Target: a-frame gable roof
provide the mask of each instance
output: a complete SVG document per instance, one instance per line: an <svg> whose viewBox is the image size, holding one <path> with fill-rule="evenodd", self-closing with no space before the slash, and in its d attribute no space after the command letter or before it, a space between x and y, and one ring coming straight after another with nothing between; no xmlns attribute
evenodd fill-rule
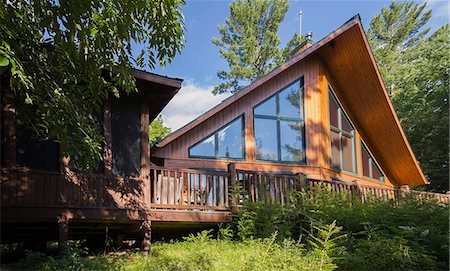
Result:
<svg viewBox="0 0 450 271"><path fill-rule="evenodd" d="M314 55L320 58L332 75L331 83L347 111L350 115L362 137L374 154L386 173L397 184L421 185L427 183L426 179L421 170L403 131L384 86L362 26L359 16L356 16L318 42L290 59L266 75L257 80L238 93L232 96L167 137L155 147L162 148L214 115L292 66L301 61Z"/></svg>

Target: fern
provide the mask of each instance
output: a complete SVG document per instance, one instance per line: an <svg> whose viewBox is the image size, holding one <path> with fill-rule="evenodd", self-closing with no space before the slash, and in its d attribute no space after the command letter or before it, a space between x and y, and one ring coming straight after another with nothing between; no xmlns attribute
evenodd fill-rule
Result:
<svg viewBox="0 0 450 271"><path fill-rule="evenodd" d="M335 221L328 225L313 225L313 232L309 236L310 239L308 241L309 245L313 248L313 252L318 256L320 260L320 265L319 263L320 270L334 270L337 266L331 262L334 258L334 255L341 251L342 247L338 245L337 241L345 237L347 235L341 233L342 227L337 226Z"/></svg>

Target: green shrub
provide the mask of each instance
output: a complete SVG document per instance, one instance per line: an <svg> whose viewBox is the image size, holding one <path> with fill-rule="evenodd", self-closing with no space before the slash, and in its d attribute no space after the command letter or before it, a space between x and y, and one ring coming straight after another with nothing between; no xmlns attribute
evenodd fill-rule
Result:
<svg viewBox="0 0 450 271"><path fill-rule="evenodd" d="M315 188L314 191L298 192L291 196L293 204L288 207L276 205L267 205L260 203L248 205L235 221L236 235L243 239L267 238L272 232L279 232L277 243L285 238L302 239L311 241L311 235L313 240L322 234L317 228L330 226L335 223L346 234L346 238L339 238L335 242L337 251L332 252L336 255L331 259L342 270L434 270L446 269L448 265L449 215L448 206L432 201L420 202L412 197L407 196L397 201L372 198L363 203L359 198L351 196L345 193L332 193L326 188ZM338 252L341 247L345 246L345 251Z"/></svg>

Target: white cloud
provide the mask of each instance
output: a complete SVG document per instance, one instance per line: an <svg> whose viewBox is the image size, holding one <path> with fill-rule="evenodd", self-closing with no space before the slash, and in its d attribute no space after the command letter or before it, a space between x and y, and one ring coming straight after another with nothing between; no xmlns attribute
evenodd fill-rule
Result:
<svg viewBox="0 0 450 271"><path fill-rule="evenodd" d="M170 128L174 131L182 127L221 102L231 95L229 94L220 94L216 95L212 94L212 86L203 87L198 85L193 80L187 80L185 82L180 90L164 109L161 113L164 123L164 125Z"/></svg>
<svg viewBox="0 0 450 271"><path fill-rule="evenodd" d="M449 18L450 14L450 1L446 0L426 0L428 9L429 8L432 9L432 16L437 18L438 17L444 17Z"/></svg>

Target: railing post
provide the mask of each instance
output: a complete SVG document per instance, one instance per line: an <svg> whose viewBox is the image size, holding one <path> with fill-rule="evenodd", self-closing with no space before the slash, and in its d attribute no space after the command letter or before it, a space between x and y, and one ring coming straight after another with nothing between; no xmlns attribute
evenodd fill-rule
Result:
<svg viewBox="0 0 450 271"><path fill-rule="evenodd" d="M307 180L306 175L302 173L297 173L295 174L296 178L295 177L296 183L294 185L295 191L302 191L303 188L306 192Z"/></svg>
<svg viewBox="0 0 450 271"><path fill-rule="evenodd" d="M353 183L355 191L356 196L362 201L364 200L364 195L361 187L360 182L359 180L354 180Z"/></svg>
<svg viewBox="0 0 450 271"><path fill-rule="evenodd" d="M229 195L232 212L237 212L237 195L239 191L239 185L237 176L236 165L235 163L232 163L228 164L228 172L230 175L230 182Z"/></svg>
<svg viewBox="0 0 450 271"><path fill-rule="evenodd" d="M409 193L410 192L410 188L409 185L405 184L406 185L401 185L400 188L400 194L403 196Z"/></svg>
<svg viewBox="0 0 450 271"><path fill-rule="evenodd" d="M396 199L399 199L403 197L408 193L410 192L410 189L408 185L401 185L400 187L396 186L395 189L395 193Z"/></svg>

